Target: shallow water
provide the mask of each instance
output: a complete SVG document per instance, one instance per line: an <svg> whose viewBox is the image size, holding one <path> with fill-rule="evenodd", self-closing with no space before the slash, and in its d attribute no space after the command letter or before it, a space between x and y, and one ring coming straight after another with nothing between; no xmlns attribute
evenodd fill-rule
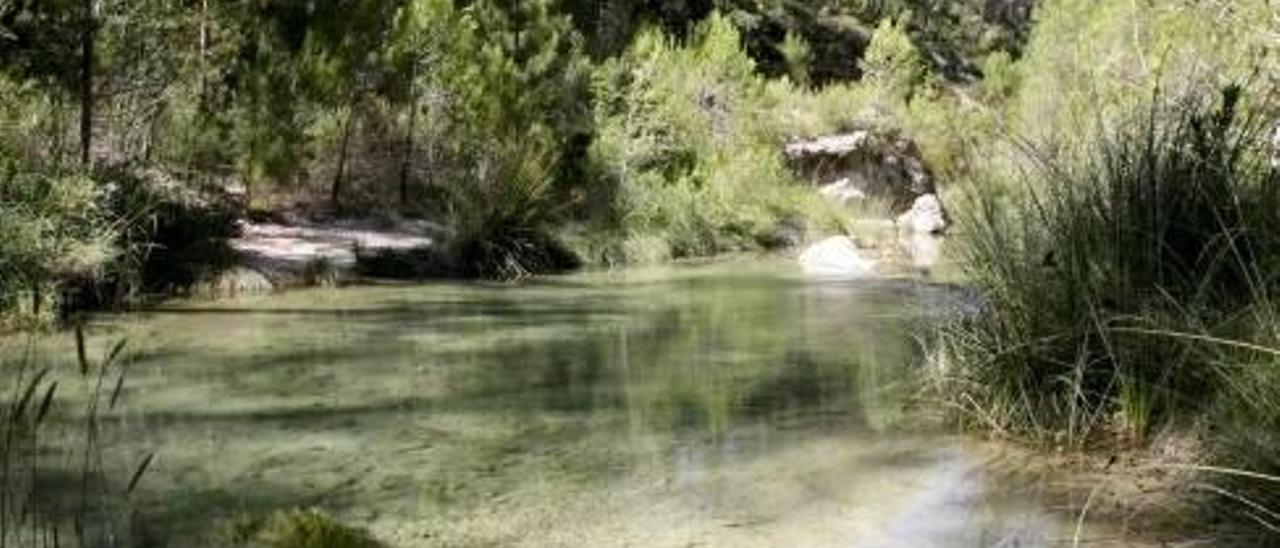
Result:
<svg viewBox="0 0 1280 548"><path fill-rule="evenodd" d="M149 312L98 319L92 333L96 346L127 336L130 368L120 407L104 423L104 453L158 455L132 497L131 535L140 546L224 546L229 522L283 508L320 507L396 546L937 546L1047 546L1070 537L1073 524L1050 511L1035 491L992 472L962 440L920 427L906 404L917 345L911 331L925 311L945 304L946 292L911 282L806 281L786 263L733 261L714 265L567 276L509 285L451 283L313 290L234 301L180 303Z"/></svg>

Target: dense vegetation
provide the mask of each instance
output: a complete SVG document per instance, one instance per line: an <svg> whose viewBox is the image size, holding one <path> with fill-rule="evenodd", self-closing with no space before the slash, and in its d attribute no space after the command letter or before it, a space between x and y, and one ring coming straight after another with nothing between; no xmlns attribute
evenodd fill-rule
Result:
<svg viewBox="0 0 1280 548"><path fill-rule="evenodd" d="M453 236L428 271L503 278L590 262L636 262L789 244L808 228L838 229L838 221L798 187L778 155L785 139L846 127L874 110L873 121L898 126L887 115L904 114L902 124L940 138L926 140L945 167L960 165L946 82L973 81L987 55L1016 56L1025 38L1031 8L1024 2L713 3L709 2L455 2L440 0L357 0L316 5L278 1L180 2L169 0L71 0L56 2L13 1L0 6L0 174L5 222L21 226L0 252L0 308L38 318L51 316L70 301L108 302L196 282L232 261L216 242L234 232L235 211L301 207L313 213L362 216L392 212L444 222ZM942 114L909 109L912 97L946 104ZM211 215L192 205L217 205Z"/></svg>

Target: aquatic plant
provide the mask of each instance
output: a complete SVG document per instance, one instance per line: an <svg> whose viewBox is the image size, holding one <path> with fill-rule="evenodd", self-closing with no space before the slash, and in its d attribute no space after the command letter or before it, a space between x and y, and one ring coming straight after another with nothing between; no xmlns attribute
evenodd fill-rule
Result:
<svg viewBox="0 0 1280 548"><path fill-rule="evenodd" d="M243 520L233 525L230 536L233 545L257 548L383 548L383 544L372 538L367 532L343 524L324 512L316 509L300 509L274 513L264 518Z"/></svg>

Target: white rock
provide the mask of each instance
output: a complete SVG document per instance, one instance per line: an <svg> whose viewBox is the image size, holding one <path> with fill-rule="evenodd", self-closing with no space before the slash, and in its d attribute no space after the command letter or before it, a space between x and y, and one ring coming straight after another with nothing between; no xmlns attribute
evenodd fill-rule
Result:
<svg viewBox="0 0 1280 548"><path fill-rule="evenodd" d="M906 237L902 243L908 255L912 267L918 270L927 272L935 267L940 261L942 251L943 237L934 234L922 233L915 233Z"/></svg>
<svg viewBox="0 0 1280 548"><path fill-rule="evenodd" d="M872 276L876 273L877 261L867 256L850 237L836 236L825 239L810 246L799 257L800 266L805 273L816 276L856 278Z"/></svg>
<svg viewBox="0 0 1280 548"><path fill-rule="evenodd" d="M1270 137L1271 155L1271 167L1280 169L1280 123L1279 123L1274 127Z"/></svg>
<svg viewBox="0 0 1280 548"><path fill-rule="evenodd" d="M842 155L859 150L868 145L873 139L872 133L868 131L856 131L851 133L825 136L809 141L795 142L785 145L785 152L788 157L795 158L816 155Z"/></svg>
<svg viewBox="0 0 1280 548"><path fill-rule="evenodd" d="M946 214L941 201L936 194L924 194L915 199L911 208L896 219L899 228L909 234L937 234L943 232L948 226Z"/></svg>

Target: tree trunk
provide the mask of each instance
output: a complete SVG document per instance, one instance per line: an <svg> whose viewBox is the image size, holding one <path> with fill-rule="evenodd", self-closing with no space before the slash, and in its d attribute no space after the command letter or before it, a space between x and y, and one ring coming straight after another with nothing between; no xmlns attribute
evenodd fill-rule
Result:
<svg viewBox="0 0 1280 548"><path fill-rule="evenodd" d="M411 71L410 88L410 113L409 124L404 145L399 181L399 200L402 211L408 207L408 187L412 166L412 160L415 141L416 124L418 111L418 103L416 79L417 73L417 63L415 62Z"/></svg>
<svg viewBox="0 0 1280 548"><path fill-rule="evenodd" d="M352 131L352 123L354 116L354 100L352 100L345 120L344 120L339 152L338 160L331 189L330 198L331 204L336 213L341 210L341 203L340 201L346 168L346 165L349 143Z"/></svg>
<svg viewBox="0 0 1280 548"><path fill-rule="evenodd" d="M41 282L37 280L38 281L33 282L32 289L32 300L31 304L32 314L33 318L38 318L42 311L43 292Z"/></svg>
<svg viewBox="0 0 1280 548"><path fill-rule="evenodd" d="M83 6L81 37L80 81L81 91L80 133L81 163L86 168L91 166L91 151L92 145L94 93L93 86L94 63L96 34L96 22L97 0L84 0Z"/></svg>
<svg viewBox="0 0 1280 548"><path fill-rule="evenodd" d="M202 106L206 97L207 77L207 52L209 44L208 41L208 0L201 0L201 6L199 36L199 50L198 54L199 64L199 81L198 96Z"/></svg>

